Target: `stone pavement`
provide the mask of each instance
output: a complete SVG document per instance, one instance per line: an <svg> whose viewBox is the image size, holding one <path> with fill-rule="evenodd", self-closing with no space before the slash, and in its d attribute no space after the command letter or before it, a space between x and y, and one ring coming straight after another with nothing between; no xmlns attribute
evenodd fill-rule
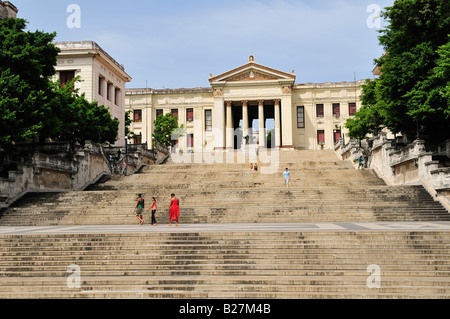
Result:
<svg viewBox="0 0 450 319"><path fill-rule="evenodd" d="M324 223L251 223L203 224L181 224L177 227L173 224L172 226L164 225L151 226L147 224L142 226L136 225L92 225L58 226L4 226L0 227L0 235L35 235L58 234L97 234L142 233L172 233L177 232L181 233L222 232L276 232L329 231L383 231L387 230L392 231L450 231L450 222L446 221L433 221L431 222L346 222Z"/></svg>

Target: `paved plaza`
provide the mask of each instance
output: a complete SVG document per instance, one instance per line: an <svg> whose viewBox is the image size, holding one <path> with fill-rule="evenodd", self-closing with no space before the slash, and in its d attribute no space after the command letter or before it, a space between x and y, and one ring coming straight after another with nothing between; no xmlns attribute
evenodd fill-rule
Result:
<svg viewBox="0 0 450 319"><path fill-rule="evenodd" d="M29 235L62 234L92 234L137 233L169 233L178 232L182 233L207 232L295 232L307 231L309 232L316 231L383 231L387 230L392 231L450 231L450 222L446 221L438 221L434 222L347 222L325 223L278 223L274 224L262 223L246 223L234 224L230 223L222 224L181 224L177 227L173 225L172 226L164 225L153 226L149 225L87 225L65 226L6 226L0 227L0 235Z"/></svg>

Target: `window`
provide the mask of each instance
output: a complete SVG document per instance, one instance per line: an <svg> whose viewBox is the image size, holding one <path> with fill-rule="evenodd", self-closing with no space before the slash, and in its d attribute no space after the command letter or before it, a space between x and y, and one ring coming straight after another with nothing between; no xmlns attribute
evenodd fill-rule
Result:
<svg viewBox="0 0 450 319"><path fill-rule="evenodd" d="M318 130L317 133L317 140L318 144L322 144L325 143L325 131L323 130Z"/></svg>
<svg viewBox="0 0 450 319"><path fill-rule="evenodd" d="M105 79L104 78L100 76L99 79L99 84L98 93L101 97L102 96L104 95L103 88Z"/></svg>
<svg viewBox="0 0 450 319"><path fill-rule="evenodd" d="M120 100L120 96L121 90L118 88L116 88L115 91L114 101L115 105L119 106Z"/></svg>
<svg viewBox="0 0 450 319"><path fill-rule="evenodd" d="M333 112L333 116L338 117L340 116L340 104L338 103L334 103L332 104Z"/></svg>
<svg viewBox="0 0 450 319"><path fill-rule="evenodd" d="M212 129L212 110L205 110L205 131L211 131Z"/></svg>
<svg viewBox="0 0 450 319"><path fill-rule="evenodd" d="M334 130L334 143L336 143L340 140L341 136L341 130Z"/></svg>
<svg viewBox="0 0 450 319"><path fill-rule="evenodd" d="M190 108L186 109L186 121L190 122L193 121L194 117L194 112L193 108Z"/></svg>
<svg viewBox="0 0 450 319"><path fill-rule="evenodd" d="M107 85L107 100L111 101L111 95L112 83L108 82Z"/></svg>
<svg viewBox="0 0 450 319"><path fill-rule="evenodd" d="M141 123L142 121L142 110L134 110L134 114L133 118L135 123Z"/></svg>
<svg viewBox="0 0 450 319"><path fill-rule="evenodd" d="M356 112L356 103L349 103L349 115L351 116L355 114Z"/></svg>
<svg viewBox="0 0 450 319"><path fill-rule="evenodd" d="M71 70L73 71L61 71L59 72L60 76L60 82L62 86L64 86L69 82L73 80L75 76L75 71Z"/></svg>
<svg viewBox="0 0 450 319"><path fill-rule="evenodd" d="M173 117L178 116L178 109L172 109L171 112Z"/></svg>
<svg viewBox="0 0 450 319"><path fill-rule="evenodd" d="M190 148L194 147L194 135L192 134L187 134L187 147Z"/></svg>
<svg viewBox="0 0 450 319"><path fill-rule="evenodd" d="M156 109L156 118L157 118L161 115L163 115L163 109Z"/></svg>
<svg viewBox="0 0 450 319"><path fill-rule="evenodd" d="M298 106L297 109L297 128L305 128L305 123L304 110L304 106Z"/></svg>
<svg viewBox="0 0 450 319"><path fill-rule="evenodd" d="M324 105L322 104L317 104L316 107L316 116L319 117L324 117Z"/></svg>
<svg viewBox="0 0 450 319"><path fill-rule="evenodd" d="M133 139L133 142L135 145L142 144L142 133L141 133Z"/></svg>

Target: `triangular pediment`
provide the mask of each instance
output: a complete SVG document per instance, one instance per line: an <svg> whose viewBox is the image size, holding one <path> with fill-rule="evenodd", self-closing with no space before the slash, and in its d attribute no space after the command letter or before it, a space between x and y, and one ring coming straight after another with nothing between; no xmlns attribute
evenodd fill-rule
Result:
<svg viewBox="0 0 450 319"><path fill-rule="evenodd" d="M292 73L288 73L284 72L261 65L257 64L250 60L249 63L221 74L217 76L213 76L209 79L210 83L227 82L246 82L269 81L276 81L280 80L285 81L295 81L296 76Z"/></svg>

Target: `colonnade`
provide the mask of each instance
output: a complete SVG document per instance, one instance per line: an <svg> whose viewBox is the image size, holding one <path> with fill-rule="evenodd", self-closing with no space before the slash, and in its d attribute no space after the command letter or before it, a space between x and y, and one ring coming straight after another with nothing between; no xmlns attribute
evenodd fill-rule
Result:
<svg viewBox="0 0 450 319"><path fill-rule="evenodd" d="M226 149L234 149L234 137L233 112L232 108L233 106L233 101L225 101L226 109L226 116L225 120L226 124L226 131L225 140ZM280 105L280 99L273 100L274 108L274 147L278 149L281 145L281 138L280 134L281 130ZM258 129L259 133L259 148L265 148L266 130L265 125L264 106L265 100L258 100L258 119L259 125ZM249 136L248 105L248 100L242 100L242 126L243 134L242 138Z"/></svg>

